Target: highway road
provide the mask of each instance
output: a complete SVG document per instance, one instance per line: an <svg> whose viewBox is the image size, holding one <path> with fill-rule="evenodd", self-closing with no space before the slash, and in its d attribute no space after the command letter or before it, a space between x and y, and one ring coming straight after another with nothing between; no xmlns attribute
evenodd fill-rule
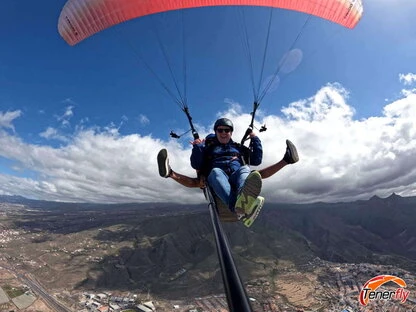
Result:
<svg viewBox="0 0 416 312"><path fill-rule="evenodd" d="M73 310L67 307L56 299L56 298L49 294L43 287L36 279L35 277L30 274L22 274L17 271L9 262L9 266L1 266L6 269L12 273L24 284L30 287L32 291L42 299L48 307L56 312L73 312Z"/></svg>
<svg viewBox="0 0 416 312"><path fill-rule="evenodd" d="M47 292L42 286L34 277L29 274L17 274L18 278L22 280L22 282L26 283L35 293L41 297L48 306L49 307L57 312L72 312L74 311L68 308Z"/></svg>

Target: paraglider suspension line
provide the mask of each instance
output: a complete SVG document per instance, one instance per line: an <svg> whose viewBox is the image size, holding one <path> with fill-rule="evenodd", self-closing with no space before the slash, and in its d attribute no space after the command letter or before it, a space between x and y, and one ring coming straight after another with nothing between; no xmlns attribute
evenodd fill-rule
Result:
<svg viewBox="0 0 416 312"><path fill-rule="evenodd" d="M186 104L184 100L184 97L181 92L179 86L178 81L174 73L169 56L166 48L161 39L158 31L155 25L153 23L153 30L154 32L165 60L169 70L172 79L175 86L177 92L182 101L182 102L185 106Z"/></svg>
<svg viewBox="0 0 416 312"><path fill-rule="evenodd" d="M138 62L139 61L145 65L146 69L152 74L162 87L168 94L175 103L182 109L183 107L183 100L180 100L182 99L175 96L175 95L159 76L152 68L148 62L146 60L127 37L122 34L121 30L119 30L120 37L124 37L126 41L133 53L136 57Z"/></svg>
<svg viewBox="0 0 416 312"><path fill-rule="evenodd" d="M188 106L185 106L183 109L183 111L186 115L188 119L189 125L190 125L193 137L195 140L199 138L199 136L193 124L191 115L190 114Z"/></svg>
<svg viewBox="0 0 416 312"><path fill-rule="evenodd" d="M265 46L263 54L261 71L260 76L260 78L258 82L258 86L257 91L254 96L255 96L255 102L259 103L260 101L258 97L258 96L260 92L261 84L262 79L263 81L263 76L264 70L268 47L270 35L271 25L272 23L273 9L270 9L270 13L269 17L267 33Z"/></svg>
<svg viewBox="0 0 416 312"><path fill-rule="evenodd" d="M260 103L263 99L273 84L273 83L276 79L282 68L285 64L288 58L289 54L289 53L294 47L297 43L298 41L301 37L306 27L310 20L311 16L312 15L309 15L292 43L290 47L285 55L284 59L280 63L273 74L272 77L267 84L261 93L258 99L258 103Z"/></svg>

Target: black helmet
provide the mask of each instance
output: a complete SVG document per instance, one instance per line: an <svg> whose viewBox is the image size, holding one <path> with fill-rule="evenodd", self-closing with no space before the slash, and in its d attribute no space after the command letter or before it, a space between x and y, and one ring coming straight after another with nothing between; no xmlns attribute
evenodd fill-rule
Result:
<svg viewBox="0 0 416 312"><path fill-rule="evenodd" d="M214 125L214 131L220 126L225 126L230 127L233 132L233 123L227 118L221 118L217 120Z"/></svg>

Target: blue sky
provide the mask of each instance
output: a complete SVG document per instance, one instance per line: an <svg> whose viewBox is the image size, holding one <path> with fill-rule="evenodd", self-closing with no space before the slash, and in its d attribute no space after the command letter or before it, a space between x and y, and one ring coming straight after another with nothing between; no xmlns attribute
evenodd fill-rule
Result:
<svg viewBox="0 0 416 312"><path fill-rule="evenodd" d="M177 201L179 193L188 202L203 202L203 197L198 190L185 189L169 179L163 180L158 176L155 159L158 149L168 146L173 168L190 175L195 175L189 166L190 136L185 134L178 142L169 138L169 132L173 130L180 134L189 129L185 116L138 57L137 50L170 89L174 90L154 29L159 33L181 87L183 83L183 50L186 55L188 104L198 131L203 135L208 134L217 116L231 117L237 126L235 137L238 141L249 122L253 96L247 59L241 40L243 28L236 8L207 8L170 13L133 20L102 32L72 47L61 38L57 30L58 17L65 1L40 2L3 0L0 5L2 47L0 59L0 193L21 195L33 198L72 201L128 202ZM416 65L414 58L416 51L416 34L413 21L416 3L412 1L366 0L364 4L364 15L357 27L351 30L321 19L290 11L274 10L264 78L270 77L287 52L289 56L278 77L278 82L262 101L256 122L257 128L265 122L270 130L259 134L265 149L264 167L279 160L284 153L284 139L289 138L298 145L301 161L264 182L264 194L269 201L307 202L317 200L349 200L396 192L403 195L416 195L416 173L412 165L416 150L416 135L414 130ZM270 9L260 8L245 8L245 13L255 73L258 80ZM183 16L185 23L185 45L181 39ZM295 45L294 41L306 20L306 25Z"/></svg>

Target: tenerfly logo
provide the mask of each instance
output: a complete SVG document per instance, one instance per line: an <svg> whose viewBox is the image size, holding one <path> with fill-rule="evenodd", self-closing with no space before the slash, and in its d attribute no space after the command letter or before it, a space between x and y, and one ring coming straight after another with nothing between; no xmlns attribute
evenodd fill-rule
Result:
<svg viewBox="0 0 416 312"><path fill-rule="evenodd" d="M364 284L359 296L360 303L364 306L368 304L370 300L396 300L405 303L411 291L406 291L405 288L407 286L405 281L398 277L390 275L379 275L369 280ZM389 282L395 282L399 286L396 290L384 291L378 290L380 286L381 286Z"/></svg>

